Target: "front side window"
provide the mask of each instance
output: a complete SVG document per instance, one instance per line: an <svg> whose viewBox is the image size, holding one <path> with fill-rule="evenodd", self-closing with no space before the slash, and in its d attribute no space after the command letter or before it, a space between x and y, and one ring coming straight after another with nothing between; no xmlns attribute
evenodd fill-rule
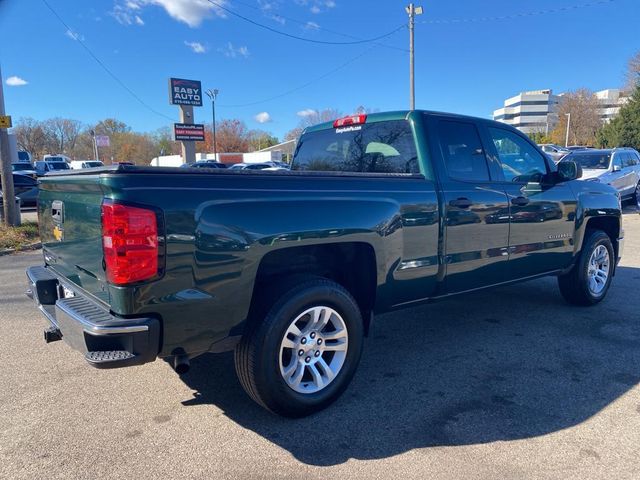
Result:
<svg viewBox="0 0 640 480"><path fill-rule="evenodd" d="M474 124L465 122L451 121L439 121L439 132L440 144L448 175L452 179L471 182L485 182L490 180L489 173L484 150L477 130Z"/></svg>
<svg viewBox="0 0 640 480"><path fill-rule="evenodd" d="M572 154L564 158L574 161L580 165L584 169L597 169L608 170L611 158L611 154L607 153L598 154L588 153L586 154Z"/></svg>
<svg viewBox="0 0 640 480"><path fill-rule="evenodd" d="M389 173L420 173L413 134L409 124L405 119L388 121L321 130L305 134L301 137L292 167L293 170Z"/></svg>
<svg viewBox="0 0 640 480"><path fill-rule="evenodd" d="M617 167L621 169L623 166L621 153L620 155L619 153L614 155L613 164L614 167Z"/></svg>
<svg viewBox="0 0 640 480"><path fill-rule="evenodd" d="M542 155L529 143L518 135L510 131L499 128L488 127L489 132L497 152L502 168L504 176L506 181L515 182L540 182L547 171L546 163Z"/></svg>

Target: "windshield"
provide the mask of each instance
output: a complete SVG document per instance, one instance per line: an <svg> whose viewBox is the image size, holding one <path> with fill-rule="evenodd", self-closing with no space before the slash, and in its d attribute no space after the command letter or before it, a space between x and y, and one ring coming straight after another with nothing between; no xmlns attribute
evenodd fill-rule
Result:
<svg viewBox="0 0 640 480"><path fill-rule="evenodd" d="M358 172L393 173L419 173L415 143L409 123L404 120L389 121L321 130L305 134L301 137L292 167L293 170Z"/></svg>
<svg viewBox="0 0 640 480"><path fill-rule="evenodd" d="M104 164L100 161L87 161L89 162L84 162L84 164L87 168L102 167L103 165Z"/></svg>
<svg viewBox="0 0 640 480"><path fill-rule="evenodd" d="M26 163L19 163L17 164L12 164L12 170L15 171L29 170L33 170L33 168L30 164Z"/></svg>
<svg viewBox="0 0 640 480"><path fill-rule="evenodd" d="M605 170L609 168L611 157L611 153L583 153L579 154L573 154L566 158L567 160L571 160L581 165L582 169L601 169Z"/></svg>
<svg viewBox="0 0 640 480"><path fill-rule="evenodd" d="M65 162L48 162L49 169L52 170L63 170L70 169L70 166Z"/></svg>
<svg viewBox="0 0 640 480"><path fill-rule="evenodd" d="M18 151L18 159L21 161L28 162L30 161L29 154L25 151Z"/></svg>

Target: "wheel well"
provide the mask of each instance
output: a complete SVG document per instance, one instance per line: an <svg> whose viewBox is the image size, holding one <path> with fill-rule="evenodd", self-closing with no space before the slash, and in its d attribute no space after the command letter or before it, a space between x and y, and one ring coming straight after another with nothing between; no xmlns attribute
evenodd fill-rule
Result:
<svg viewBox="0 0 640 480"><path fill-rule="evenodd" d="M375 302L376 286L376 267L375 254L371 245L357 242L340 243L286 248L273 251L264 256L260 263L258 270L252 298L252 304L258 300L260 290L277 282L281 282L294 275L311 274L328 278L343 286L354 297L360 308L365 324L365 332L368 328L370 317Z"/></svg>
<svg viewBox="0 0 640 480"><path fill-rule="evenodd" d="M618 254L618 245L617 245L620 232L620 223L617 218L610 216L604 216L600 217L594 217L589 219L586 225L586 230L603 230L609 237L615 250L616 258Z"/></svg>

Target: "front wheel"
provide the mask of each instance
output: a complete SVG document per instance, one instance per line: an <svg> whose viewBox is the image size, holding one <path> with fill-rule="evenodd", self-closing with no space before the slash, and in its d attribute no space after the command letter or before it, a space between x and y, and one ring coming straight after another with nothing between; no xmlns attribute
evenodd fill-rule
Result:
<svg viewBox="0 0 640 480"><path fill-rule="evenodd" d="M263 321L256 322L245 335L235 351L236 370L243 388L256 402L274 413L290 417L302 417L321 410L337 399L347 387L355 372L361 355L363 339L363 323L358 305L348 291L338 284L325 278L311 277L273 297L273 304Z"/></svg>
<svg viewBox="0 0 640 480"><path fill-rule="evenodd" d="M639 182L636 187L635 194L634 193L635 204L638 211L640 212L640 182Z"/></svg>
<svg viewBox="0 0 640 480"><path fill-rule="evenodd" d="M567 274L557 277L561 293L567 302L577 305L593 305L603 300L609 289L615 266L615 258L613 246L609 237L606 233L600 230L587 230L585 237L581 254L577 262Z"/></svg>

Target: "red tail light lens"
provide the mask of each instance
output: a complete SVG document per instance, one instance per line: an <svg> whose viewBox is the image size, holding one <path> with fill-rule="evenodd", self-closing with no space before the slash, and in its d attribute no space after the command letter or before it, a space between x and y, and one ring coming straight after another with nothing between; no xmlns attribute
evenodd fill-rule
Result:
<svg viewBox="0 0 640 480"><path fill-rule="evenodd" d="M103 248L107 279L111 284L122 285L142 281L154 277L158 271L158 231L156 215L155 211L105 201L102 205L102 228Z"/></svg>

